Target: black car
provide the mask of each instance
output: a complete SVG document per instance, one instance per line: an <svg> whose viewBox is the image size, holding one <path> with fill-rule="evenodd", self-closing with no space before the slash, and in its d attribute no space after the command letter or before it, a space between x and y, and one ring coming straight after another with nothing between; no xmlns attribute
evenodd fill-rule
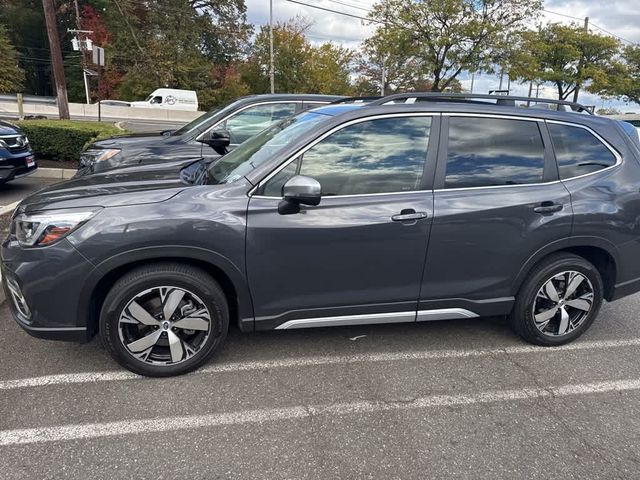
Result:
<svg viewBox="0 0 640 480"><path fill-rule="evenodd" d="M27 136L16 126L7 122L0 121L0 185L17 178L31 174L38 168Z"/></svg>
<svg viewBox="0 0 640 480"><path fill-rule="evenodd" d="M276 94L272 95L254 95L241 98L220 109L206 113L177 130L153 134L145 133L119 136L94 142L81 155L78 176L104 171L129 165L151 163L161 161L173 161L187 158L200 157L207 159L217 158L276 122L307 109L327 104L344 97L327 95ZM221 132L227 141L228 148L216 148L215 136Z"/></svg>
<svg viewBox="0 0 640 480"><path fill-rule="evenodd" d="M127 169L80 178L45 189L21 202L14 215L10 234L1 247L2 272L13 315L21 327L36 337L86 341L98 332L110 353L126 368L145 375L164 376L187 372L205 363L222 345L231 321L243 331L508 316L515 331L534 344L551 346L573 341L590 328L604 300L611 301L640 291L640 147L618 122L586 113L580 105L550 100L551 105L569 106L584 113L515 107L517 97L439 96L414 94L422 101L405 102L398 95L369 106L333 105L304 112L270 127L208 167L201 161L172 165L173 172Z"/></svg>

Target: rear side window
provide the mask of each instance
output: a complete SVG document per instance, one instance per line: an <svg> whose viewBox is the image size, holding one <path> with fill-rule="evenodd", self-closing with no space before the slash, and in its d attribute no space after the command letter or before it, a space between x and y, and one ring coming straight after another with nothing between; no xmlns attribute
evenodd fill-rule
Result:
<svg viewBox="0 0 640 480"><path fill-rule="evenodd" d="M548 127L553 142L555 154L561 179L566 179L598 171L616 164L616 157L600 140L587 130L579 127L559 124L549 123Z"/></svg>
<svg viewBox="0 0 640 480"><path fill-rule="evenodd" d="M529 184L542 182L544 171L544 146L537 122L531 121L473 117L450 117L447 164L446 169L445 188L462 188Z"/></svg>

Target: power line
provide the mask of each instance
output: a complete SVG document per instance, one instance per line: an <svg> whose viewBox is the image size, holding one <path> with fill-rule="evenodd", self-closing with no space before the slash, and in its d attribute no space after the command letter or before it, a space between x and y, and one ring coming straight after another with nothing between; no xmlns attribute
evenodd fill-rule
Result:
<svg viewBox="0 0 640 480"><path fill-rule="evenodd" d="M638 43L624 38L599 26L599 25L590 22L590 26L599 30L607 34L624 42L634 45L638 45ZM585 19L571 15L561 13L545 9L542 9L544 12L568 18L575 20L583 21Z"/></svg>
<svg viewBox="0 0 640 480"><path fill-rule="evenodd" d="M358 19L363 20L369 22L381 24L385 24L385 22L365 17L349 13L339 11L319 6L308 4L300 1L294 0L286 0L287 2L296 4L308 7L341 15Z"/></svg>
<svg viewBox="0 0 640 480"><path fill-rule="evenodd" d="M370 9L360 6L358 6L343 2L339 0L327 0L330 2L348 7L356 9L370 13Z"/></svg>

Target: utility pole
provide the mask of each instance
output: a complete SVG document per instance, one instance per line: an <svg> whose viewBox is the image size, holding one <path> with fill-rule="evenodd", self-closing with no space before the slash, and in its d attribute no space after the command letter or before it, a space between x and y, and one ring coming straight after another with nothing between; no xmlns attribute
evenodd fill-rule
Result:
<svg viewBox="0 0 640 480"><path fill-rule="evenodd" d="M273 25L273 0L270 0L269 24L270 46L270 90L271 94L275 94L275 82L274 59L274 48Z"/></svg>
<svg viewBox="0 0 640 480"><path fill-rule="evenodd" d="M574 92L573 97L573 101L575 104L578 100L578 98L580 87L580 83L577 83ZM588 34L589 17L585 17L584 22L584 28L585 34ZM580 65L580 69L582 69L583 65L581 60Z"/></svg>
<svg viewBox="0 0 640 480"><path fill-rule="evenodd" d="M470 93L474 93L473 92L475 77L475 73L472 73L471 76L471 82L470 89Z"/></svg>
<svg viewBox="0 0 640 480"><path fill-rule="evenodd" d="M85 85L86 103L89 104L90 102L90 97L89 86L86 72L85 71L86 66L85 49L85 43L80 36L80 63L83 75L84 87ZM76 20L76 24L78 31L82 30L78 0L74 0L75 8Z"/></svg>
<svg viewBox="0 0 640 480"><path fill-rule="evenodd" d="M56 23L56 19L53 0L42 0L51 55L52 67L57 98L57 103L59 111L59 119L70 119L67 93L62 56L58 34Z"/></svg>

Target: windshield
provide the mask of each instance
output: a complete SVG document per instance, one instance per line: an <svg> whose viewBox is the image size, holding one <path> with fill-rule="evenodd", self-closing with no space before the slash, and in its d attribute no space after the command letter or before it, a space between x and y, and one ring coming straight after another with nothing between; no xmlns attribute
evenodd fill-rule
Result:
<svg viewBox="0 0 640 480"><path fill-rule="evenodd" d="M222 110L220 109L215 109L198 117L180 128L172 133L172 136L178 136L183 135L191 131L200 127L216 114Z"/></svg>
<svg viewBox="0 0 640 480"><path fill-rule="evenodd" d="M239 146L209 168L209 184L231 183L243 177L249 172L268 160L317 124L328 118L325 114L310 112L305 112L277 123L262 132Z"/></svg>

